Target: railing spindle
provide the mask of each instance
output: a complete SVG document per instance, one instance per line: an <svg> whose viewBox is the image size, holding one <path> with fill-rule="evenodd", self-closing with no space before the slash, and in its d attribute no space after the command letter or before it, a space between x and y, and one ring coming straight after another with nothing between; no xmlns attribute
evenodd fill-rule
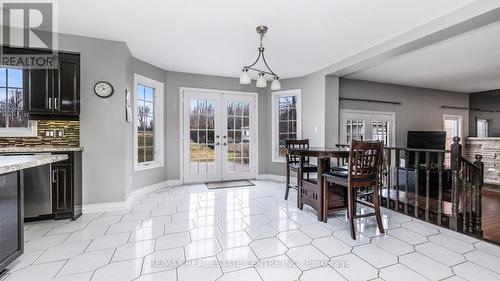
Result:
<svg viewBox="0 0 500 281"><path fill-rule="evenodd" d="M425 212L425 220L428 221L430 220L429 215L429 210L430 206L429 206L430 186L430 171L431 169L430 164L431 166L430 159L430 152L426 152L425 154L426 160L425 158L426 172L426 200L425 205L426 203Z"/></svg>
<svg viewBox="0 0 500 281"><path fill-rule="evenodd" d="M419 152L415 152L415 194L414 213L414 217L418 218L419 214L419 158L420 154Z"/></svg>
<svg viewBox="0 0 500 281"><path fill-rule="evenodd" d="M438 173L439 177L438 182L438 200L437 221L438 225L442 225L442 196L443 182L442 178L443 174L444 153L438 153Z"/></svg>

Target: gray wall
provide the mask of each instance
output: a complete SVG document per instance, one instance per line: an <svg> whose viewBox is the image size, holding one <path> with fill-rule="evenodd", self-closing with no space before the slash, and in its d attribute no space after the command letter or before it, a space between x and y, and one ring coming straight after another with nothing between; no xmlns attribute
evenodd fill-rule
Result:
<svg viewBox="0 0 500 281"><path fill-rule="evenodd" d="M79 52L81 56L81 104L80 127L81 145L85 148L83 155L83 203L88 204L124 201L126 197L126 190L130 189L130 185L127 179L127 144L129 136L124 116L124 92L127 87L126 71L130 60L130 53L125 43L70 35L59 34L59 50ZM114 87L115 94L106 100L96 96L93 91L94 84L101 80L109 81Z"/></svg>
<svg viewBox="0 0 500 281"><path fill-rule="evenodd" d="M303 77L287 79L282 80L282 90L301 89L302 101L302 138L306 138L310 140L310 146L325 146L327 138L332 137L337 138L337 124L331 124L333 132L326 128L325 112L338 113L338 91L333 86L327 91L327 85L334 86L338 78L334 77L326 77L324 73L320 72L316 72ZM271 97L269 94L267 102L269 105L269 122L267 129L267 152L266 159L267 167L266 174L285 175L285 163L272 162L272 132L271 115Z"/></svg>
<svg viewBox="0 0 500 281"><path fill-rule="evenodd" d="M340 109L347 109L380 111L395 112L396 126L396 146L406 146L406 133L410 130L443 130L443 114L458 115L463 115L463 131L464 136L468 136L469 121L469 114L467 110L457 110L441 109L442 105L462 107L468 107L469 101L469 94L428 89L364 81L360 80L340 79L340 97L344 97L393 101L402 101L402 106L396 105L371 103L352 101L340 101Z"/></svg>
<svg viewBox="0 0 500 281"><path fill-rule="evenodd" d="M500 109L500 90L492 90L494 91L479 92L470 94L469 105L471 109L477 109L497 111ZM470 113L470 136L476 136L476 119L485 119L489 120L489 136L494 137L500 137L500 112L486 112L471 110Z"/></svg>

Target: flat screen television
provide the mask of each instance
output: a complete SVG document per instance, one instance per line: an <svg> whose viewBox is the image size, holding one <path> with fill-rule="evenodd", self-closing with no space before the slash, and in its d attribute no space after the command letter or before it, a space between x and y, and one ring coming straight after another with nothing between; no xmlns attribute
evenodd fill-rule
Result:
<svg viewBox="0 0 500 281"><path fill-rule="evenodd" d="M444 150L446 141L446 131L407 131L407 148L420 149L429 149Z"/></svg>

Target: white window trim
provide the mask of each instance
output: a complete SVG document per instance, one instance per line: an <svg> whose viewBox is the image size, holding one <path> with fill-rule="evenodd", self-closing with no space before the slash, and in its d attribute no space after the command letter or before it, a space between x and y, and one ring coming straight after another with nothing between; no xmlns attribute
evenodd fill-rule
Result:
<svg viewBox="0 0 500 281"><path fill-rule="evenodd" d="M340 124L339 144L346 144L345 141L346 134L347 134L345 125L346 119L346 114L353 114L372 115L387 116L386 121L390 121L391 144L388 146L392 147L396 146L396 123L395 112L379 111L360 110L350 109L340 109L340 116L339 120ZM370 122L372 119L370 116Z"/></svg>
<svg viewBox="0 0 500 281"><path fill-rule="evenodd" d="M476 136L479 137L479 131L478 124L481 120L481 122L485 122L486 130L485 134L487 139L488 136L489 138L489 120L487 119L481 118L477 118L476 123Z"/></svg>
<svg viewBox="0 0 500 281"><path fill-rule="evenodd" d="M278 135L278 125L277 127L278 118L277 101L279 97L286 96L295 96L297 99L297 104L296 108L297 112L297 139L302 139L302 129L301 122L302 124L301 111L301 89L295 89L291 90L278 91L272 92L272 153L272 162L284 163L286 161L285 157L280 157L278 152L276 152L276 148L279 144Z"/></svg>
<svg viewBox="0 0 500 281"><path fill-rule="evenodd" d="M134 74L133 107L134 105L134 132L133 136L134 140L134 171L140 171L157 168L164 167L164 93L164 83L148 78L138 74ZM137 92L137 86L139 83L143 85L155 88L154 105L155 105L154 116L154 133L155 131L154 140L154 162L138 163L138 142L137 137L139 120L138 119Z"/></svg>
<svg viewBox="0 0 500 281"><path fill-rule="evenodd" d="M464 142L463 133L463 116L461 115L454 115L444 114L443 117L443 131L445 131L445 120L458 120L459 122L459 136L461 140L461 144L462 143Z"/></svg>
<svg viewBox="0 0 500 281"><path fill-rule="evenodd" d="M38 136L37 127L37 121L29 120L28 123L28 127L22 127L24 128L16 127L0 128L0 137L36 137Z"/></svg>

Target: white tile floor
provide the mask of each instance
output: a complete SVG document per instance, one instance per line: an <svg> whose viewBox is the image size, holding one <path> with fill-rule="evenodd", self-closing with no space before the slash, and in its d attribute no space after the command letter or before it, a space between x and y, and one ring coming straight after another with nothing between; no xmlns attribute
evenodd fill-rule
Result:
<svg viewBox="0 0 500 281"><path fill-rule="evenodd" d="M250 187L207 191L204 185L183 186L161 190L144 196L130 210L84 215L77 221L50 221L26 224L25 237L25 254L13 263L3 280L71 280L78 281L101 280L142 280L184 281L193 280L282 281L362 280L500 280L500 247L462 235L383 209L384 224L388 229L387 234L381 236L372 217L357 222L357 240L351 240L343 212L331 217L326 224L317 221L315 212L307 208L301 211L296 208L295 195L285 202L283 183L256 180L256 186Z"/></svg>

